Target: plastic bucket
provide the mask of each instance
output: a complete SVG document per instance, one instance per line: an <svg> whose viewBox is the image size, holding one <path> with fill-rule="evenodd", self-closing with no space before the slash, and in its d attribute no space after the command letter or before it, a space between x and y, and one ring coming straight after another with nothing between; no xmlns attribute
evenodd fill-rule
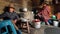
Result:
<svg viewBox="0 0 60 34"><path fill-rule="evenodd" d="M59 22L57 21L53 21L53 25L57 27L58 27Z"/></svg>
<svg viewBox="0 0 60 34"><path fill-rule="evenodd" d="M41 26L41 22L36 22L34 25L35 28L40 28Z"/></svg>

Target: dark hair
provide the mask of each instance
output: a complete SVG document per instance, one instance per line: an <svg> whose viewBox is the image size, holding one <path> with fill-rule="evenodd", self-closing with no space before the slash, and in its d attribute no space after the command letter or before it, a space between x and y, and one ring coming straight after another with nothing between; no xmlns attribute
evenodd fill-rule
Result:
<svg viewBox="0 0 60 34"><path fill-rule="evenodd" d="M15 9L14 7L5 6L3 10L5 12L9 12L9 10L10 8Z"/></svg>
<svg viewBox="0 0 60 34"><path fill-rule="evenodd" d="M3 10L4 12L8 12L9 11L9 7L7 6L5 6Z"/></svg>

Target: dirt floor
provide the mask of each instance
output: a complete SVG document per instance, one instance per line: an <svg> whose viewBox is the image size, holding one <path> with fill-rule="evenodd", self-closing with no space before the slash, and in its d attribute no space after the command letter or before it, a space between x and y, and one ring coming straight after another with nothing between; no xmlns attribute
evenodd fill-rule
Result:
<svg viewBox="0 0 60 34"><path fill-rule="evenodd" d="M52 26L48 26L44 25L46 26L41 26L41 28L39 29L31 28L30 26L30 34L44 34L44 30L49 27L53 27ZM27 34L29 33L25 33L27 32L25 31L26 32L22 31L22 34Z"/></svg>

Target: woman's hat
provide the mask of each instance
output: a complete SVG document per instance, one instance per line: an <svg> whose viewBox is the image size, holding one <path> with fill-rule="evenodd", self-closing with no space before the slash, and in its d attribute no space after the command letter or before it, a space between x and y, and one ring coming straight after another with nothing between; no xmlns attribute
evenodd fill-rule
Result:
<svg viewBox="0 0 60 34"><path fill-rule="evenodd" d="M14 5L15 4L11 3L7 6L10 8L16 9L14 7Z"/></svg>
<svg viewBox="0 0 60 34"><path fill-rule="evenodd" d="M47 1L45 1L44 4L51 4Z"/></svg>
<svg viewBox="0 0 60 34"><path fill-rule="evenodd" d="M16 8L13 7L8 7L14 9Z"/></svg>

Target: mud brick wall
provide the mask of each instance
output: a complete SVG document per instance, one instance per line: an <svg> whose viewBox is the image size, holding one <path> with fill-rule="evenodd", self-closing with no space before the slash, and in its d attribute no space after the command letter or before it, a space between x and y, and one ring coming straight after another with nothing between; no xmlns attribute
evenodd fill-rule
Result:
<svg viewBox="0 0 60 34"><path fill-rule="evenodd" d="M3 11L3 8L10 3L8 2L2 1L0 0L0 15Z"/></svg>
<svg viewBox="0 0 60 34"><path fill-rule="evenodd" d="M4 12L3 10L5 6L7 6L12 2L5 0L0 0L0 14ZM20 7L21 7L21 5L17 3L14 3L15 6L14 6L17 12L18 12Z"/></svg>

